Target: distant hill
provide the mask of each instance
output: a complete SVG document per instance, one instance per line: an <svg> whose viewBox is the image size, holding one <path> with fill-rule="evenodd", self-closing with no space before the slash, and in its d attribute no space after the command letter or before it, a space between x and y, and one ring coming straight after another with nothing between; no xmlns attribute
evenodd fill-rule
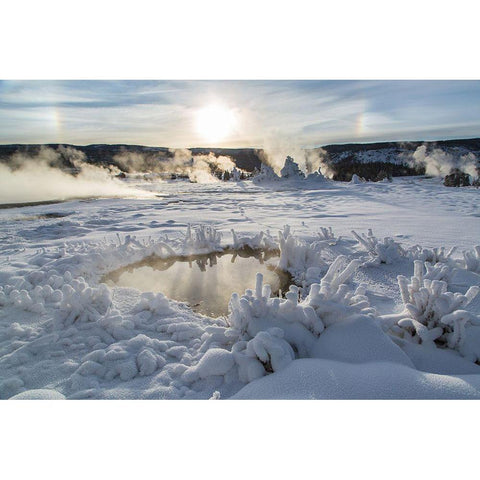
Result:
<svg viewBox="0 0 480 480"><path fill-rule="evenodd" d="M379 180L386 177L425 174L424 168L418 167L413 167L411 161L417 148L424 145L428 154L437 148L457 158L472 152L476 157L480 159L480 138L474 139L462 139L435 141L415 141L393 142L340 144L328 145L312 150L321 153L325 162L329 165L334 173L333 177L335 180L350 181L352 175L356 174L369 180Z"/></svg>
<svg viewBox="0 0 480 480"><path fill-rule="evenodd" d="M336 144L329 145L309 150L319 153L325 163L329 165L336 180L349 181L354 173L368 179L377 180L386 176L415 175L424 173L421 168L413 168L409 162L416 149L424 144L429 152L438 147L456 158L471 152L480 158L480 138L469 139L442 140L436 141L409 141L366 143ZM173 157L172 151L166 147L150 147L138 145L108 144L96 144L83 146L63 144L12 144L8 145L0 145L0 162L8 164L11 155L18 153L30 156L36 155L42 146L59 151L59 147L71 147L85 154L85 160L89 163L103 165L114 165L121 169L125 167L117 158L122 155L139 154L144 160L143 167L147 170L159 162L167 161ZM263 149L247 148L191 148L192 156L212 154L216 156L229 156L239 168L251 172L256 168L260 168L263 156ZM74 168L69 156L60 154L59 167Z"/></svg>
<svg viewBox="0 0 480 480"><path fill-rule="evenodd" d="M102 165L115 165L122 170L122 165L115 157L127 154L138 154L143 156L146 160L146 166L151 166L156 162L161 162L173 158L173 153L168 147L152 147L137 145L111 144L95 144L83 146L79 145L63 144L10 144L8 145L0 145L0 162L7 163L13 154L18 153L28 156L34 156L38 154L42 146L57 150L61 147L71 147L85 154L87 163ZM215 156L230 156L238 167L251 172L256 168L260 168L261 163L258 149L246 148L237 149L221 148L193 148L189 149L194 156L199 155L207 155L212 152ZM68 155L64 155L62 159L62 165L66 168L74 168L69 160Z"/></svg>

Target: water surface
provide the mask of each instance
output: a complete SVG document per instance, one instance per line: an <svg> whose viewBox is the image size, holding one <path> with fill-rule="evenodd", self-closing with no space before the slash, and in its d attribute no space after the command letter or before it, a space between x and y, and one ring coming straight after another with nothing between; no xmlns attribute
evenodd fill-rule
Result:
<svg viewBox="0 0 480 480"><path fill-rule="evenodd" d="M165 259L155 256L148 257L142 261L117 270L110 273L103 278L104 282L111 286L133 287L143 291L161 292L171 299L188 303L193 310L208 316L215 317L228 314L228 304L233 291L242 295L247 288L254 290L257 272L262 273L264 277L264 284L268 283L272 288L272 294L277 295L279 291L287 291L290 283L290 276L276 267L278 260L278 254L251 250L241 250L224 253L217 253Z"/></svg>

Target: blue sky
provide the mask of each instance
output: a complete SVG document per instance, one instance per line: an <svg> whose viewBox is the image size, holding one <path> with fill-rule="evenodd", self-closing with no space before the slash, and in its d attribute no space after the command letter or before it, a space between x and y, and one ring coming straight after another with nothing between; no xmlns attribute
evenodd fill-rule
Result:
<svg viewBox="0 0 480 480"><path fill-rule="evenodd" d="M331 80L307 81L126 81L12 81L0 81L0 143L71 143L79 145L93 143L120 143L175 147L214 146L239 147L261 147L280 141L308 147L336 143L399 140L429 140L455 138L480 137L480 81L443 81L439 80L393 81L335 81ZM235 114L235 125L223 139L213 142L201 136L196 126L197 112L210 105L219 105Z"/></svg>

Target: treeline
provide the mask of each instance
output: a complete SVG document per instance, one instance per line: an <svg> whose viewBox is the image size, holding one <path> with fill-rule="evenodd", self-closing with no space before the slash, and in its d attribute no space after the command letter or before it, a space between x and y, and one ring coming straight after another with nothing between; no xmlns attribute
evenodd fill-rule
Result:
<svg viewBox="0 0 480 480"><path fill-rule="evenodd" d="M425 175L425 167L411 167L405 164L398 164L387 162L378 161L370 162L361 162L351 158L345 159L329 165L330 169L334 172L332 180L350 182L354 173L368 181L380 181L386 178L388 179L399 176L404 176Z"/></svg>

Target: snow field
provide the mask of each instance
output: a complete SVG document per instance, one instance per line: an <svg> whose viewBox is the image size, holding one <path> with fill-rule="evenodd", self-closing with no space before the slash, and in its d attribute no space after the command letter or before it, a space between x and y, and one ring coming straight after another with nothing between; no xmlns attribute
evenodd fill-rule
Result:
<svg viewBox="0 0 480 480"><path fill-rule="evenodd" d="M324 189L271 191L250 182L212 187L169 184L169 198L153 201L100 200L20 209L26 214L40 210L76 211L77 223L84 234L81 240L69 237L63 220L35 220L30 227L10 219L13 213L1 213L4 218L0 282L0 399L41 394L78 398L308 398L477 398L480 394L477 378L480 346L478 247L471 241L479 230L475 203L457 219L448 209L458 201L467 210L467 200L478 193L473 189L452 193L445 206L442 187L418 181L413 190L410 183L339 185L323 180ZM247 292L232 292L229 316L215 319L193 313L186 305L168 299L161 293L141 293L136 289L110 288L99 282L103 274L155 254L162 257L204 253L244 247L281 250L279 266L291 273L295 281L283 298L273 298L261 275ZM410 205L433 199L438 189L437 204L427 229L424 220L432 205L413 213ZM385 218L399 212L397 225L410 221L410 233L400 235L391 221L386 226ZM392 204L380 213L378 207L387 197ZM450 222L458 232L440 228ZM5 241L12 234L22 242ZM388 230L386 238L372 234ZM189 189L189 196L180 192L180 187ZM425 241L436 234L436 243Z"/></svg>

